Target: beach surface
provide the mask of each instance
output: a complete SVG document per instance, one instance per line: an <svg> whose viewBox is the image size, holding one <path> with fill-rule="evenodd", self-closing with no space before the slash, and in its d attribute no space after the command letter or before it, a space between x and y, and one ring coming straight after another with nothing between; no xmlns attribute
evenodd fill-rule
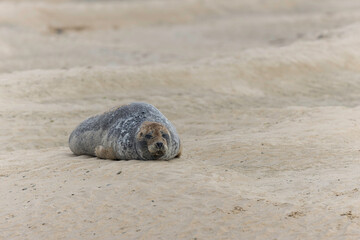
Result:
<svg viewBox="0 0 360 240"><path fill-rule="evenodd" d="M228 0L137 0L109 1L61 0L27 1L4 0L0 4L0 239L278 239L360 239L360 2L356 0L325 0L321 1L299 0ZM134 101L153 103L176 127L184 146L182 158L169 161L112 161L72 154L68 147L68 136L79 123L88 117Z"/></svg>

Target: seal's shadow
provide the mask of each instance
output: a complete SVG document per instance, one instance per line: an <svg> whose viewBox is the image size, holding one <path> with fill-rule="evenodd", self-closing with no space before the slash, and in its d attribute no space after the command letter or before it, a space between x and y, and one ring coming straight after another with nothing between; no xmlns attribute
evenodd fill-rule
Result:
<svg viewBox="0 0 360 240"><path fill-rule="evenodd" d="M76 159L82 159L80 160L89 159L103 161L129 161L146 162L171 162L176 160L177 158L172 159L168 160L146 160L130 159L126 160L118 159L104 159L93 156L85 155L76 155L72 153L64 153L64 156L69 158Z"/></svg>

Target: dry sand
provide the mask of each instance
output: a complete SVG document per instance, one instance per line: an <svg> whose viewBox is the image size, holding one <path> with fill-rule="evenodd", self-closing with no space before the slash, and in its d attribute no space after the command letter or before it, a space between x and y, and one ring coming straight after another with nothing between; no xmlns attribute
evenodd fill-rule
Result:
<svg viewBox="0 0 360 240"><path fill-rule="evenodd" d="M336 1L274 0L270 1L250 0L236 1L200 0L68 1L62 0L30 1L0 1L0 239L323 239L360 239L360 2L356 0ZM131 101L144 101L156 105L174 124L183 139L184 149L182 158L170 161L110 161L89 157L72 155L67 146L68 134L86 117Z"/></svg>

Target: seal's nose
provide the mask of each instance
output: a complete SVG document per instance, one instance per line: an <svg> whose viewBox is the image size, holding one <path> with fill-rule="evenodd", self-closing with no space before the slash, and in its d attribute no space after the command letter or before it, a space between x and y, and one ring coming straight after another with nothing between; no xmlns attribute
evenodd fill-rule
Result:
<svg viewBox="0 0 360 240"><path fill-rule="evenodd" d="M157 142L156 145L158 149L159 147L159 149L163 147L163 143L161 142Z"/></svg>

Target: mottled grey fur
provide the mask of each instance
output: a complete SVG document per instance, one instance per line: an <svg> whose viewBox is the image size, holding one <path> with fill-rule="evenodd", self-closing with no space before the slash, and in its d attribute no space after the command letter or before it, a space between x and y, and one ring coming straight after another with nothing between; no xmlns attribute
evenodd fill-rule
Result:
<svg viewBox="0 0 360 240"><path fill-rule="evenodd" d="M98 148L105 149L110 149L109 151L113 153L113 156L104 158L129 160L130 159L149 160L149 157L144 157L139 148L141 147L137 141L136 136L143 122L156 122L161 124L167 128L170 134L170 139L168 139L168 148L164 156L158 159L169 160L180 154L180 140L175 128L165 116L156 108L150 104L144 103L132 103L99 115L91 117L82 122L71 134L69 138L69 146L72 152L77 155L86 155L97 156L95 152Z"/></svg>

